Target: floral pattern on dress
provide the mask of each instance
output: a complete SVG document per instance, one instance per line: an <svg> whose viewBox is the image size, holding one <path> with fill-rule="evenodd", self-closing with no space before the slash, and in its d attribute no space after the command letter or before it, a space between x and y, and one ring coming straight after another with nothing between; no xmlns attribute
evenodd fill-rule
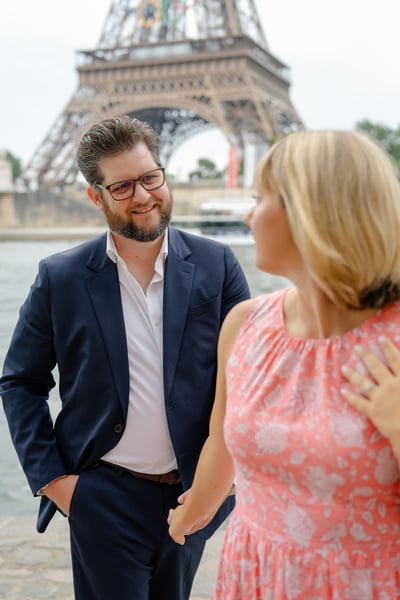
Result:
<svg viewBox="0 0 400 600"><path fill-rule="evenodd" d="M348 384L341 375L340 366L346 362L361 371L365 369L354 352L355 345L361 343L377 350L377 336L386 335L400 346L400 304L396 303L384 308L357 328L341 336L319 340L294 338L287 333L283 321L283 300L286 289L253 300L231 354L227 369L227 406L225 424L226 441L235 463L237 488L236 506L228 524L213 600L392 600L400 597L400 474L398 464L387 441L365 416L358 413L343 400L339 388Z"/></svg>

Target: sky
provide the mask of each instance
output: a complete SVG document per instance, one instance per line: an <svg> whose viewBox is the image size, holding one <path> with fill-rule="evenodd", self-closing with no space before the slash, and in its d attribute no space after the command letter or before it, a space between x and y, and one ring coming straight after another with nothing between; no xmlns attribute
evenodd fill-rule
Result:
<svg viewBox="0 0 400 600"><path fill-rule="evenodd" d="M357 121L368 119L396 129L400 124L400 0L254 0L264 30L270 52L290 67L291 79L290 97L307 129L330 128L353 129ZM78 77L75 69L77 49L95 49L112 0L21 0L7 3L7 11L2 11L0 22L0 149L9 151L26 165L42 142L78 87ZM168 166L170 171L182 175L196 168L198 157L211 157L220 169L228 163L228 146L222 134L215 130L193 137L174 153Z"/></svg>

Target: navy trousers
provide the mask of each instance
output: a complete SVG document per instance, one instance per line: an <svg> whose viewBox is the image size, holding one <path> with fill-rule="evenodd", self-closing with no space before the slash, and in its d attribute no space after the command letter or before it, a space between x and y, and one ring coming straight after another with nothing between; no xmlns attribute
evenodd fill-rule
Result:
<svg viewBox="0 0 400 600"><path fill-rule="evenodd" d="M182 492L181 484L167 485L133 477L121 469L111 468L100 464L82 473L78 481L72 501L69 519L75 598L81 600L188 600L194 577L204 549L205 541L197 533L187 537L184 546L177 545L168 534L167 518L169 509L177 506L177 498Z"/></svg>

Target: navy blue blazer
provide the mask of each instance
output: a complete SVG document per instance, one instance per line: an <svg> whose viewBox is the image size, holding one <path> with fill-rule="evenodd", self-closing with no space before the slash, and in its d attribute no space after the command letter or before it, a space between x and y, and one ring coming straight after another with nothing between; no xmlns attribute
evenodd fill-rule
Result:
<svg viewBox="0 0 400 600"><path fill-rule="evenodd" d="M33 494L48 482L67 473L80 473L95 463L120 440L126 423L129 389L127 345L116 265L106 255L106 234L98 238L42 260L34 283L22 308L5 361L0 384L0 392L14 445ZM190 487L200 452L208 433L209 418L214 398L218 334L226 314L236 303L249 298L249 289L240 265L228 246L170 227L168 256L165 267L163 321L165 407L169 429L184 489ZM54 503L42 496L37 526L39 532L44 531L56 510ZM53 423L48 404L49 391L57 384L53 374L56 367L58 371L58 388L61 407ZM210 535L231 510L233 502L229 500L206 529L205 536Z"/></svg>

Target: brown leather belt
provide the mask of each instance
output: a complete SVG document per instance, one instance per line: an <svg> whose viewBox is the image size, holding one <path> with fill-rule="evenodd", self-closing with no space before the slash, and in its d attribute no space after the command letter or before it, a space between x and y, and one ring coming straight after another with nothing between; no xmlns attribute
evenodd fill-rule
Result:
<svg viewBox="0 0 400 600"><path fill-rule="evenodd" d="M175 470L162 474L149 474L135 471L127 468L104 460L99 460L101 464L112 468L121 470L129 474L134 477L144 479L163 484L172 485L176 484L180 482L179 471Z"/></svg>

